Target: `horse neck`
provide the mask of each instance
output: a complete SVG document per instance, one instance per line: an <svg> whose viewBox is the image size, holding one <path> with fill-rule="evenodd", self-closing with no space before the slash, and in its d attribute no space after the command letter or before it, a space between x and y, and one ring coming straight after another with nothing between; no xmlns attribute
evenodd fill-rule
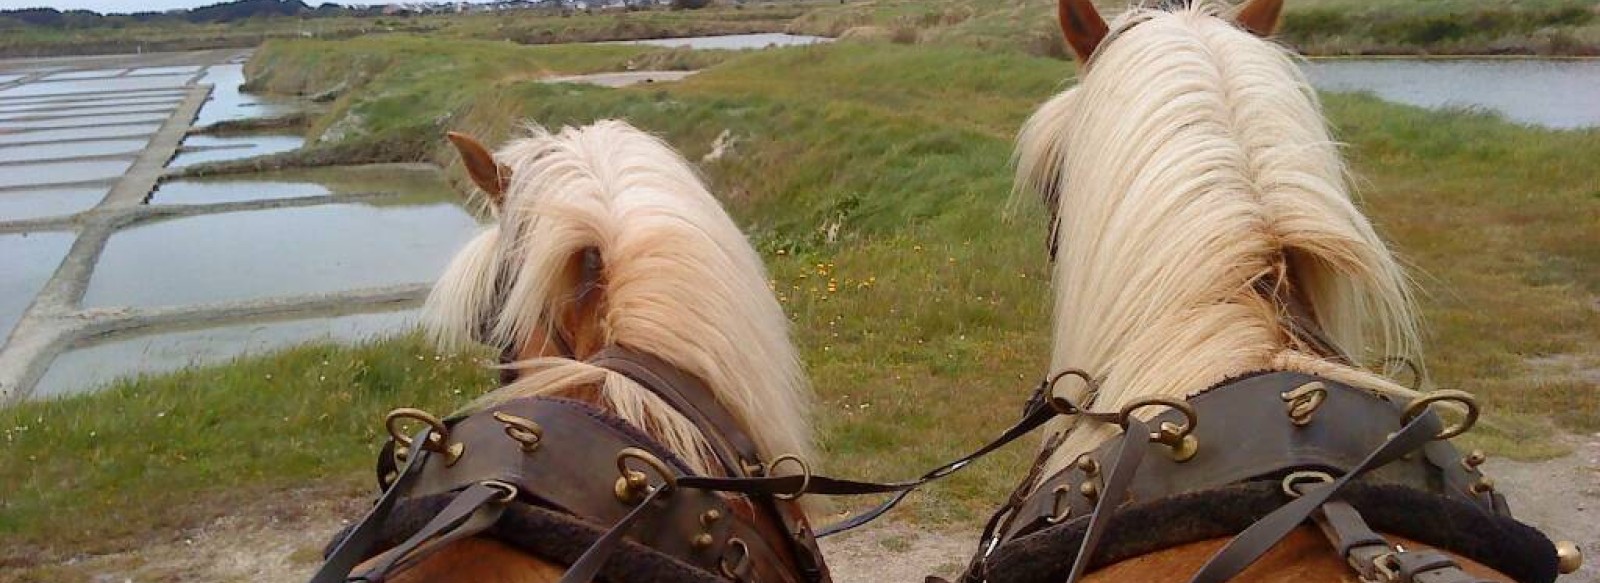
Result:
<svg viewBox="0 0 1600 583"><path fill-rule="evenodd" d="M1342 167L1313 96L1286 53L1199 11L1141 17L1141 23L1108 40L1079 86L1046 104L1030 119L1019 140L1020 183L1058 194L1060 253L1057 258L1053 370L1081 367L1104 381L1094 409L1112 411L1139 397L1185 397L1231 376L1254 370L1291 370L1328 375L1385 390L1402 390L1363 371L1327 360L1290 332L1288 298L1300 304L1338 350L1360 357L1367 350L1364 340L1374 334L1407 351L1412 344L1411 304L1400 268L1345 192ZM1113 427L1083 427L1073 433L1050 462L1059 468L1116 433ZM1080 386L1065 393L1082 400L1087 389Z"/></svg>

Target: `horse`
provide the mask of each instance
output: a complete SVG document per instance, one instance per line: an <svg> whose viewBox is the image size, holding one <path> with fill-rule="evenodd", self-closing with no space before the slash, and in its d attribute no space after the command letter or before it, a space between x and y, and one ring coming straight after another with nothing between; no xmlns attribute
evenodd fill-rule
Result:
<svg viewBox="0 0 1600 583"><path fill-rule="evenodd" d="M1062 581L1550 581L1581 563L1575 544L1556 543L1511 518L1503 498L1480 469L1481 451L1463 457L1446 439L1469 429L1478 413L1475 401L1460 391L1421 392L1360 364L1384 356L1420 363L1418 309L1399 261L1352 199L1337 145L1292 51L1272 42L1283 0L1250 0L1236 8L1205 0L1132 9L1108 24L1090 0L1059 0L1057 14L1066 41L1080 65L1077 83L1040 106L1019 131L1015 155L1017 197L1040 195L1052 213L1048 232L1055 296L1051 374L1036 393L1031 411L1054 409L1037 462L989 524L963 581L1058 583ZM1447 425L1450 409L1465 415Z"/></svg>
<svg viewBox="0 0 1600 583"><path fill-rule="evenodd" d="M494 154L470 135L450 133L469 176L483 194L493 221L452 260L424 304L424 327L445 351L480 343L500 352L501 385L444 421L414 408L396 410L386 421L392 437L380 458L379 477L385 493L360 524L339 535L315 581L473 582L540 583L560 581L725 581L823 583L829 581L800 502L781 492L740 495L686 486L693 478L756 478L809 472L812 397L788 334L788 320L772 292L760 257L688 163L661 140L617 120L551 132L536 125Z"/></svg>

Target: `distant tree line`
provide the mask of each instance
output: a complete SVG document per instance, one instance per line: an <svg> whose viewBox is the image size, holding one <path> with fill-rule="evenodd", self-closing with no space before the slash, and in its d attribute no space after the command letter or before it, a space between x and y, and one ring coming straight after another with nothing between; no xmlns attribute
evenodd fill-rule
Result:
<svg viewBox="0 0 1600 583"><path fill-rule="evenodd" d="M108 27L114 28L136 23L184 22L195 23L226 23L261 17L281 17L372 16L381 14L382 6L354 8L328 2L314 8L299 0L235 0L184 10L105 15L85 10L59 10L52 8L35 8L0 11L0 28L14 28L20 26L32 26L65 29Z"/></svg>

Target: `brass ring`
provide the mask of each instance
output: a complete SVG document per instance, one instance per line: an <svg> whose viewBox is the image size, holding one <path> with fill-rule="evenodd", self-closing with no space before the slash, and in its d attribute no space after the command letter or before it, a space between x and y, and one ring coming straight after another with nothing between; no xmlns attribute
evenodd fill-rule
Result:
<svg viewBox="0 0 1600 583"><path fill-rule="evenodd" d="M481 485L488 486L501 491L501 495L494 498L493 501L500 504L505 504L515 500L520 490L516 486L504 481L498 480L486 480L480 483Z"/></svg>
<svg viewBox="0 0 1600 583"><path fill-rule="evenodd" d="M740 538L732 538L729 542L728 552L738 548L738 558L730 568L727 552L719 561L719 569L726 578L736 581L740 580L740 573L747 569L750 561L749 546Z"/></svg>
<svg viewBox="0 0 1600 583"><path fill-rule="evenodd" d="M664 495L676 487L676 474L658 457L640 448L630 447L622 450L618 453L615 462L620 475L614 489L619 500L625 503L634 504L643 499L645 495L656 489L665 489ZM651 486L648 476L629 467L628 463L629 459L641 461L661 479L660 486Z"/></svg>
<svg viewBox="0 0 1600 583"><path fill-rule="evenodd" d="M1280 398L1286 403L1286 412L1293 425L1302 427L1310 423L1313 415L1326 399L1328 392L1324 384L1318 381L1313 381L1302 385L1292 390L1280 394Z"/></svg>
<svg viewBox="0 0 1600 583"><path fill-rule="evenodd" d="M454 464L464 452L464 444L448 444L450 429L437 417L425 411L414 408L399 408L390 412L385 418L385 428L397 445L396 452L403 450L409 452L413 447L412 439L401 430L400 422L410 420L424 423L431 430L421 448L445 456L447 466Z"/></svg>
<svg viewBox="0 0 1600 583"><path fill-rule="evenodd" d="M497 411L492 414L493 418L500 422L504 425L503 431L511 439L519 444L521 450L526 453L530 453L536 450L542 441L543 429L538 423L522 417L511 415L501 411Z"/></svg>
<svg viewBox="0 0 1600 583"><path fill-rule="evenodd" d="M1282 491L1291 498L1298 498L1303 494L1296 486L1301 484L1322 483L1330 483L1334 481L1334 477L1329 473L1321 471L1295 471L1284 477L1281 483Z"/></svg>
<svg viewBox="0 0 1600 583"><path fill-rule="evenodd" d="M1172 438L1179 439L1189 436L1193 431L1198 422L1197 414L1191 405L1186 401L1161 397L1153 397L1134 401L1123 407L1119 412L1118 423L1125 428L1134 412L1145 407L1156 406L1165 406L1176 410L1185 417L1186 423L1181 426L1176 426ZM1153 435L1152 440L1165 442Z"/></svg>
<svg viewBox="0 0 1600 583"><path fill-rule="evenodd" d="M767 465L765 474L775 475L777 467L783 462L791 461L798 465L803 476L801 486L793 493L775 493L772 497L782 500L797 500L806 493L812 478L812 473L808 463L796 454L785 454L775 458Z"/></svg>
<svg viewBox="0 0 1600 583"><path fill-rule="evenodd" d="M1051 515L1045 519L1048 524L1057 524L1066 520L1070 517L1072 508L1070 504L1066 503L1067 495L1071 490L1068 485L1064 484L1056 487L1053 491L1053 498L1051 511Z"/></svg>
<svg viewBox="0 0 1600 583"><path fill-rule="evenodd" d="M1047 381L1045 400L1058 414L1067 415L1074 415L1080 412L1071 401L1055 395L1057 383L1063 378L1070 376L1078 377L1086 384L1088 391L1082 407L1089 407L1099 391L1099 382L1082 369L1070 368L1054 374Z"/></svg>
<svg viewBox="0 0 1600 583"><path fill-rule="evenodd" d="M1432 403L1444 401L1450 401L1459 403L1466 407L1465 417L1459 424L1446 427L1432 439L1437 440L1450 439L1466 432L1474 426L1479 416L1480 411L1474 396L1464 391L1448 389L1441 389L1429 393L1412 400L1403 410L1401 421L1402 425L1408 424L1427 410Z"/></svg>

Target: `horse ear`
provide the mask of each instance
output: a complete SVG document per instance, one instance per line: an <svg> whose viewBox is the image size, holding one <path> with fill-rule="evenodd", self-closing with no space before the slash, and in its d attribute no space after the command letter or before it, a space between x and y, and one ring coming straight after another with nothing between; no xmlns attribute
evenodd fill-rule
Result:
<svg viewBox="0 0 1600 583"><path fill-rule="evenodd" d="M1058 0L1058 16L1065 39L1076 55L1080 63L1086 62L1109 33L1109 28L1094 6L1091 0Z"/></svg>
<svg viewBox="0 0 1600 583"><path fill-rule="evenodd" d="M1283 0L1250 0L1239 12L1235 19L1237 24L1246 30L1260 37L1269 37L1275 32L1278 26L1283 6Z"/></svg>
<svg viewBox="0 0 1600 583"><path fill-rule="evenodd" d="M505 191L510 182L511 172L505 165L497 163L487 148L475 138L458 132L448 132L447 137L461 155L468 174L476 185L485 192L492 206L498 210L504 200Z"/></svg>

